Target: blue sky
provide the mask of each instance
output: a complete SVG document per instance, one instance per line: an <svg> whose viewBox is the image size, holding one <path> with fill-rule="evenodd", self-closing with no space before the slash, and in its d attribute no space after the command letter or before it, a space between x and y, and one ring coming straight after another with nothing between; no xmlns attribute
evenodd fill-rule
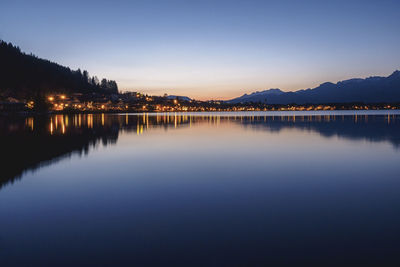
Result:
<svg viewBox="0 0 400 267"><path fill-rule="evenodd" d="M400 69L400 1L382 0L378 1L358 0L316 1L312 0L294 1L287 0L207 1L148 0L144 1L64 1L2 0L0 4L0 38L18 45L23 50L73 68L87 69L91 74L116 80L122 90L142 91L151 94L179 94L201 99L227 99L248 92L272 88L280 88L287 91L314 87L325 81L335 82L349 78L376 75L388 75L396 69Z"/></svg>

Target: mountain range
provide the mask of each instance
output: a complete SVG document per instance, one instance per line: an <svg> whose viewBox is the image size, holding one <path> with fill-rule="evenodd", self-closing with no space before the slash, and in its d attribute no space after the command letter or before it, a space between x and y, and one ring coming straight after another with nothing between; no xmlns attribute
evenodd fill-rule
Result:
<svg viewBox="0 0 400 267"><path fill-rule="evenodd" d="M269 104L302 104L325 103L339 103L362 102L367 103L390 102L400 102L400 71L396 70L389 77L380 77L376 76L363 79L358 78L341 81L337 83L326 82L315 88L295 91L285 92L279 89L271 89L262 91L258 91L250 94L245 94L237 98L225 102L234 104L241 103L259 102Z"/></svg>

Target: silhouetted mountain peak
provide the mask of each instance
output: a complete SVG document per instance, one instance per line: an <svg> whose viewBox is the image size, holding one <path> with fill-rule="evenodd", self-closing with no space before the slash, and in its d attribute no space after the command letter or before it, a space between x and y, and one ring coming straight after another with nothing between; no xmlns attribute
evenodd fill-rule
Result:
<svg viewBox="0 0 400 267"><path fill-rule="evenodd" d="M358 78L354 78L352 79L344 80L337 83L338 84L343 84L358 83L364 81L364 79Z"/></svg>
<svg viewBox="0 0 400 267"><path fill-rule="evenodd" d="M330 87L336 85L334 83L330 82L327 82L320 84L319 88L320 87Z"/></svg>
<svg viewBox="0 0 400 267"><path fill-rule="evenodd" d="M244 96L248 96L265 95L279 95L285 93L281 90L276 88L274 88L270 89L261 91L257 91L252 93L249 95L245 94Z"/></svg>
<svg viewBox="0 0 400 267"><path fill-rule="evenodd" d="M257 91L250 94L245 94L240 97L226 102L231 103L247 102L251 102L254 100L252 99L263 98L262 102L263 101L265 101L265 97L276 96L278 96L286 93L281 90L276 88L273 88L271 89L261 91Z"/></svg>
<svg viewBox="0 0 400 267"><path fill-rule="evenodd" d="M400 78L400 71L398 70L397 70L393 72L388 78Z"/></svg>
<svg viewBox="0 0 400 267"><path fill-rule="evenodd" d="M385 79L385 77L376 76L372 76L365 79L367 81L373 82L382 81L380 80Z"/></svg>
<svg viewBox="0 0 400 267"><path fill-rule="evenodd" d="M277 88L273 89L266 90L263 92L270 94L280 94L284 93L283 91Z"/></svg>

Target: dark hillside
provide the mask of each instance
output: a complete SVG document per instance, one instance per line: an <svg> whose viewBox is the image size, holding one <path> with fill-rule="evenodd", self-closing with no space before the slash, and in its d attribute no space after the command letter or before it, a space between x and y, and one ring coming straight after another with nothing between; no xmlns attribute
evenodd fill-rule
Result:
<svg viewBox="0 0 400 267"><path fill-rule="evenodd" d="M60 65L44 59L41 59L31 54L24 54L18 47L0 40L0 100L11 97L21 100L33 99L51 93L63 93L102 94L106 95L119 92L116 82L104 79L100 81L97 77L90 77L87 71L75 70Z"/></svg>

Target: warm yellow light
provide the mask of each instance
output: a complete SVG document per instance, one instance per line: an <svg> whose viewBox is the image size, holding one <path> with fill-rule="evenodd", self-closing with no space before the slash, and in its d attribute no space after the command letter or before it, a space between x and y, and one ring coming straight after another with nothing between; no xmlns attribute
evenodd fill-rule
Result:
<svg viewBox="0 0 400 267"><path fill-rule="evenodd" d="M106 107L103 105L101 105L101 108L104 109Z"/></svg>
<svg viewBox="0 0 400 267"><path fill-rule="evenodd" d="M60 97L61 99L65 99L67 97L65 95L61 95Z"/></svg>
<svg viewBox="0 0 400 267"><path fill-rule="evenodd" d="M174 104L177 104L178 102L178 100L176 98L174 101Z"/></svg>
<svg viewBox="0 0 400 267"><path fill-rule="evenodd" d="M50 101L53 101L54 99L54 97L48 97L49 102Z"/></svg>

